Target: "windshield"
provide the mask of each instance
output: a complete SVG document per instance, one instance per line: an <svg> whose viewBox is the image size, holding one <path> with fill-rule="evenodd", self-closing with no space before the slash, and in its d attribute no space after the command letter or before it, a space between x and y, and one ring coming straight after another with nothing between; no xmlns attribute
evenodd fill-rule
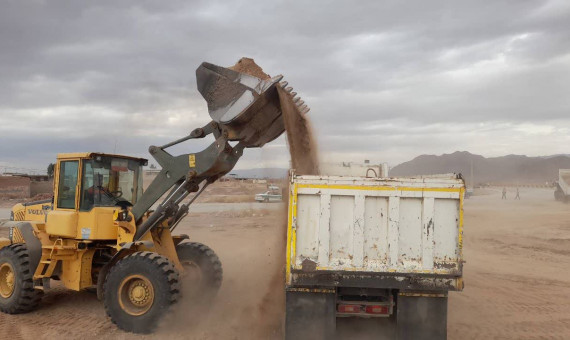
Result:
<svg viewBox="0 0 570 340"><path fill-rule="evenodd" d="M94 206L113 206L122 201L126 201L134 205L143 192L142 177L142 165L138 161L120 158L97 156L96 159L88 160L83 162L83 176L81 200L81 206L80 210L89 210Z"/></svg>

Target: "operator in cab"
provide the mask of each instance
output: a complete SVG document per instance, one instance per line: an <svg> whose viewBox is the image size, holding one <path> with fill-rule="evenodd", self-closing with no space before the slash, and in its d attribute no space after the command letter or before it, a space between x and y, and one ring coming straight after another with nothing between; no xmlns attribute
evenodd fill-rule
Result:
<svg viewBox="0 0 570 340"><path fill-rule="evenodd" d="M100 157L83 163L83 178L80 210L84 211L88 211L95 206L109 206L124 205L131 206L135 204L137 199L142 195L142 168L139 162L133 160L110 157Z"/></svg>

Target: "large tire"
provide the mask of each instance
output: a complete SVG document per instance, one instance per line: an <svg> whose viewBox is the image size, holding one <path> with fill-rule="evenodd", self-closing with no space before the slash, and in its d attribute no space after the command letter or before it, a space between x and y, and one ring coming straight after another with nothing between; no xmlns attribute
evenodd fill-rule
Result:
<svg viewBox="0 0 570 340"><path fill-rule="evenodd" d="M176 246L176 250L180 261L185 269L185 277L188 278L183 281L185 297L203 302L209 302L216 296L223 280L223 271L221 263L218 257L214 251L204 244L193 242L182 243Z"/></svg>
<svg viewBox="0 0 570 340"><path fill-rule="evenodd" d="M13 244L0 249L0 311L10 314L26 313L33 310L38 306L44 291L34 289L33 276L35 268L30 268L29 254L25 244Z"/></svg>
<svg viewBox="0 0 570 340"><path fill-rule="evenodd" d="M119 328L128 332L141 333L150 333L155 329L159 320L178 299L180 291L179 286L179 274L171 261L167 258L156 253L146 251L133 253L117 262L111 269L106 279L104 291L104 301L106 313Z"/></svg>

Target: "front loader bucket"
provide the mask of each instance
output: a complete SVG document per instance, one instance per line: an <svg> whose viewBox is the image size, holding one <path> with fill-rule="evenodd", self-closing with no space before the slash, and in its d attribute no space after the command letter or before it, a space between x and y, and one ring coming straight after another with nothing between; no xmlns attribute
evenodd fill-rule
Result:
<svg viewBox="0 0 570 340"><path fill-rule="evenodd" d="M263 79L205 62L196 70L197 86L199 91L207 102L210 116L216 122L225 127L228 132L228 139L232 141L239 141L247 147L260 147L281 135L285 129L279 95L277 91L277 86L286 87L286 82L280 83L282 76L278 76L271 78ZM291 92L290 87L285 90Z"/></svg>

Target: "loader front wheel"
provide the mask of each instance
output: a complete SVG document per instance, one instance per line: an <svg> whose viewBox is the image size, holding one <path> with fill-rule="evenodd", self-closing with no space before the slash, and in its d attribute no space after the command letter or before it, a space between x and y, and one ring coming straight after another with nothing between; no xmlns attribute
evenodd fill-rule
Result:
<svg viewBox="0 0 570 340"><path fill-rule="evenodd" d="M153 252L136 252L118 261L111 269L105 282L104 297L105 308L108 315L117 326L125 331L137 333L149 333L154 330L158 322L172 304L178 300L179 294L179 275L172 262L165 257Z"/></svg>
<svg viewBox="0 0 570 340"><path fill-rule="evenodd" d="M34 288L33 278L34 270L30 268L29 255L25 244L13 244L0 249L0 311L10 314L16 314L30 312L38 306L43 292Z"/></svg>
<svg viewBox="0 0 570 340"><path fill-rule="evenodd" d="M214 298L222 284L223 274L222 266L218 257L214 251L206 245L195 242L182 243L176 246L176 250L180 261L184 269L184 279L182 283L184 288L183 292L184 296L194 300L199 299L203 302L208 302Z"/></svg>

